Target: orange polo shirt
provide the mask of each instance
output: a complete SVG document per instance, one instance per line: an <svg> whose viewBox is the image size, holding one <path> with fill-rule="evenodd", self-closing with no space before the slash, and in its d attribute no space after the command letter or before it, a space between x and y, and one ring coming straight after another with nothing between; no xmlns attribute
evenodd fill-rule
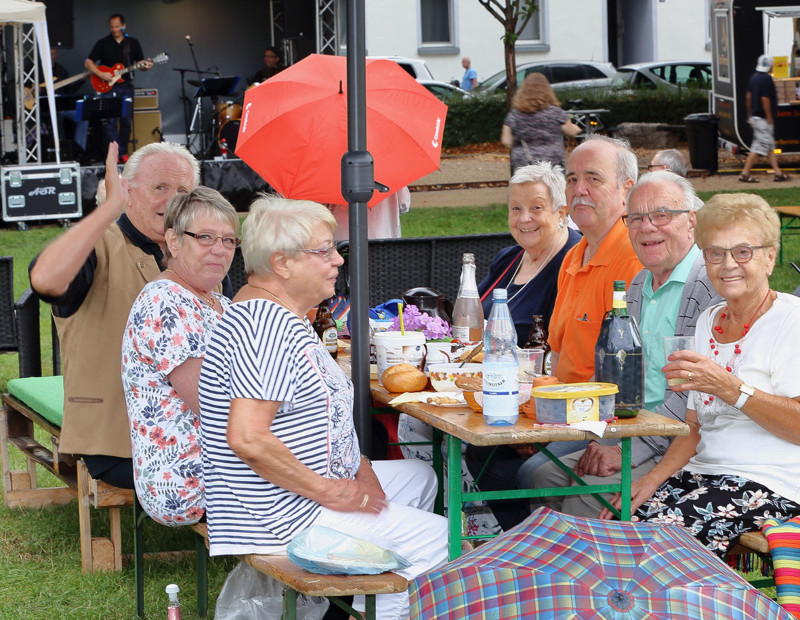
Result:
<svg viewBox="0 0 800 620"><path fill-rule="evenodd" d="M557 296L549 327L549 342L553 351L559 353L557 376L562 383L588 382L594 374L594 351L604 315L612 306L613 280L624 280L627 286L642 267L632 248L625 226L620 219L609 232L592 258L586 266L581 266L583 256L588 245L584 237L568 251L559 271Z"/></svg>

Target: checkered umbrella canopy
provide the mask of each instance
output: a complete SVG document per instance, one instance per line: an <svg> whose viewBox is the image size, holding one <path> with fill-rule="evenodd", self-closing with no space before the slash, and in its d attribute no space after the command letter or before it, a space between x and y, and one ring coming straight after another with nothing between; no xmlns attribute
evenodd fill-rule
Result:
<svg viewBox="0 0 800 620"><path fill-rule="evenodd" d="M598 619L647 618L713 620L738 618L791 620L792 616L741 578L681 527L597 520L573 517L542 508L514 529L439 569L417 577L411 587L411 618L563 618Z"/></svg>

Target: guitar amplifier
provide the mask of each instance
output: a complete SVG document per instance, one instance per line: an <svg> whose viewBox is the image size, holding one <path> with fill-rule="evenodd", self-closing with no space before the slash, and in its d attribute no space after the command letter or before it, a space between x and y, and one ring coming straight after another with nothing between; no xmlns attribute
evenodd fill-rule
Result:
<svg viewBox="0 0 800 620"><path fill-rule="evenodd" d="M67 162L59 164L9 166L0 167L0 178L2 182L2 219L6 222L74 218L80 218L82 214L80 164L73 162Z"/></svg>
<svg viewBox="0 0 800 620"><path fill-rule="evenodd" d="M148 89L136 88L134 92L134 110L152 110L158 108L158 89Z"/></svg>
<svg viewBox="0 0 800 620"><path fill-rule="evenodd" d="M154 142L158 142L162 141L162 127L161 112L157 110L135 110L134 114L129 152L133 152L137 149Z"/></svg>

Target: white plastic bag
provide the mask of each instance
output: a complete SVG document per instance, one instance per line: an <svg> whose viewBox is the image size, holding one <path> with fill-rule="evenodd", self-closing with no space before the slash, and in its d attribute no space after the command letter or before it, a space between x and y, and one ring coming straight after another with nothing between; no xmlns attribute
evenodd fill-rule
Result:
<svg viewBox="0 0 800 620"><path fill-rule="evenodd" d="M307 571L320 574L343 574L356 575L375 574L407 568L411 564L396 552L378 546L366 540L320 525L312 525L292 539L287 548L287 556L291 561Z"/></svg>
<svg viewBox="0 0 800 620"><path fill-rule="evenodd" d="M283 595L283 584L258 571L243 561L234 567L227 577L217 600L215 614L215 620L278 620L282 617ZM297 620L322 620L329 606L329 601L323 597L308 597L299 593L297 600Z"/></svg>

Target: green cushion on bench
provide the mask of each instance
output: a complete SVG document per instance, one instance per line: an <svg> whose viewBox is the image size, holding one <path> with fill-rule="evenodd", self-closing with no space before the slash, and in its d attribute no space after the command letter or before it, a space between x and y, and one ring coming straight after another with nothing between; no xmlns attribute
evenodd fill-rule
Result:
<svg viewBox="0 0 800 620"><path fill-rule="evenodd" d="M54 376L52 377L33 377L12 379L8 383L8 392L55 425L61 428L63 420L63 403L64 399L63 376Z"/></svg>

